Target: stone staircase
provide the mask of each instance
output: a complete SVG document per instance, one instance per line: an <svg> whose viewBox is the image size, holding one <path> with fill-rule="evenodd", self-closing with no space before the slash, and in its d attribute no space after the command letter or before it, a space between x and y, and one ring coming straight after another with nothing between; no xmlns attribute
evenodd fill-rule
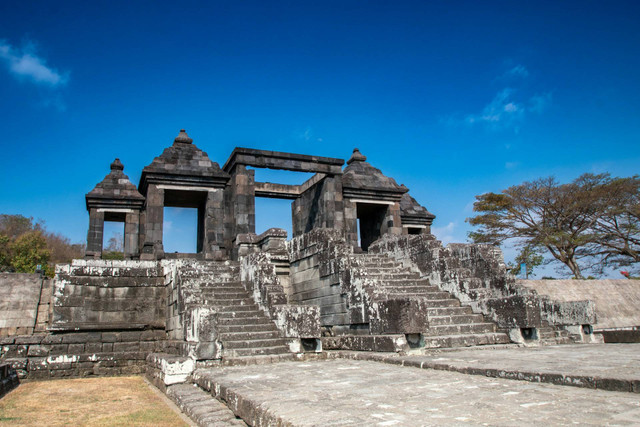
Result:
<svg viewBox="0 0 640 427"><path fill-rule="evenodd" d="M369 290L373 302L386 299L399 298L420 298L427 306L427 313L429 324L428 330L423 333L424 348L438 348L511 343L509 338L504 332L498 332L494 323L486 321L482 314L474 314L469 306L461 306L460 302L448 292L442 290L436 286L431 285L428 279L420 277L419 273L415 272L389 257L383 254L372 254L364 253L354 255L359 268L354 274L364 274L367 278L367 283L373 284Z"/></svg>
<svg viewBox="0 0 640 427"><path fill-rule="evenodd" d="M198 281L198 287L193 287L194 291L187 299L204 307L214 308L218 334L218 338L222 345L222 353L223 359L249 356L256 356L286 354L290 352L285 340L281 336L275 324L255 303L253 297L250 292L246 290L240 281L238 262L198 262L183 266L180 271L182 279Z"/></svg>

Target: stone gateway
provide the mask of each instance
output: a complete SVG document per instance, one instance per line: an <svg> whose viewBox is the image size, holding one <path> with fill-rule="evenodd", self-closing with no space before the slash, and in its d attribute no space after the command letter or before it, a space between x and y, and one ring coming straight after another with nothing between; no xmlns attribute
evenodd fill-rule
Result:
<svg viewBox="0 0 640 427"><path fill-rule="evenodd" d="M183 129L170 146L143 169L138 187L131 183L119 158L111 164L109 174L85 196L89 220L86 257L56 268L56 274L32 308L35 326L26 334L2 338L2 360L15 368L20 376L32 378L138 373L144 371L162 387L184 381L195 367L208 364L240 363L248 358L288 359L333 350L420 353L423 349L517 343L532 345L599 341L591 326L597 321L591 300L563 301L541 296L507 273L499 248L485 245L451 244L445 247L430 233L435 216L410 195L409 189L370 164L357 148L347 160L312 155L235 148L222 167L196 146ZM197 250L193 254L165 252L163 236L165 206L197 208ZM293 236L288 241L286 230L273 228L256 234L255 197L290 199ZM104 221L124 222L124 261L103 260ZM314 174L305 183L292 185L255 181L254 168L266 168Z"/></svg>

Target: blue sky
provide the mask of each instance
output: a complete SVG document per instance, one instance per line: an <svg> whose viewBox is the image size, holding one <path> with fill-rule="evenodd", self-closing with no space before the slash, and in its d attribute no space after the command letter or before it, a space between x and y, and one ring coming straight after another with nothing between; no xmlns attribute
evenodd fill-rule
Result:
<svg viewBox="0 0 640 427"><path fill-rule="evenodd" d="M186 128L196 144L222 165L235 145L346 158L357 146L373 165L408 186L416 199L437 215L434 232L445 241L465 241L474 196L551 174L566 182L585 172L610 172L621 177L636 174L640 163L640 3L635 1L491 2L365 1L281 2L57 2L4 0L0 5L0 123L4 162L0 174L0 212L44 218L49 229L83 242L88 222L83 196L108 173L109 163L119 156L131 180L137 185L142 168L170 144L180 128ZM287 216L288 203L259 204L258 232Z"/></svg>

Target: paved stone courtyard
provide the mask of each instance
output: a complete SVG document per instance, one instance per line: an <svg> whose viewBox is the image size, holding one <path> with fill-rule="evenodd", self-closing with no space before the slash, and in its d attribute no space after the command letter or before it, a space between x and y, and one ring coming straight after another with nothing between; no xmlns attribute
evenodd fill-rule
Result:
<svg viewBox="0 0 640 427"><path fill-rule="evenodd" d="M489 425L638 425L640 421L640 399L637 393L597 390L488 377L431 369L417 369L405 366L362 360L336 359L322 361L288 362L265 365L229 367L199 370L196 376L200 385L213 390L228 402L237 413L254 425L276 424L280 421L284 425ZM447 359L462 365L485 365L502 364L514 370L547 370L555 373L569 368L572 375L590 375L598 372L610 377L628 379L637 378L639 345L599 346L581 346L582 352L573 346L496 350L466 350L446 352L421 358Z"/></svg>
<svg viewBox="0 0 640 427"><path fill-rule="evenodd" d="M598 345L564 345L560 346L487 348L451 349L440 351L430 351L426 354L401 356L387 353L340 352L341 357L363 360L370 360L425 369L435 369L502 378L506 378L615 391L627 391L640 393L640 344L602 344Z"/></svg>

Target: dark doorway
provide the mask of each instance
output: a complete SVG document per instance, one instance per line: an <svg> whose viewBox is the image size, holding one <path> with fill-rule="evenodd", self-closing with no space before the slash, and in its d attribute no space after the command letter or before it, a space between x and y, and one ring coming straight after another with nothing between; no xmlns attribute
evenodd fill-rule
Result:
<svg viewBox="0 0 640 427"><path fill-rule="evenodd" d="M370 244L380 238L382 225L388 209L388 205L361 203L357 203L357 215L359 232L360 246L363 251L367 251Z"/></svg>

